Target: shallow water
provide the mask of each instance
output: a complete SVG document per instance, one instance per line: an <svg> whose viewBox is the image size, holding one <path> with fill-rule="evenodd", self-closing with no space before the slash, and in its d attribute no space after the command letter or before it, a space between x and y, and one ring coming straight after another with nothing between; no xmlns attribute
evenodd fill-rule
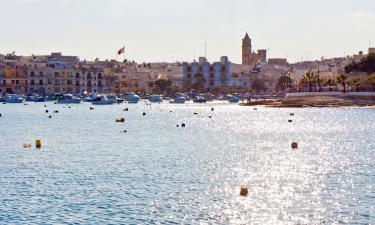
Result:
<svg viewBox="0 0 375 225"><path fill-rule="evenodd" d="M0 220L2 224L208 224L375 224L375 109L355 108L326 108L284 109L243 107L224 103L192 104L178 105L168 103L148 105L141 103L133 105L94 106L95 110L89 110L90 104L86 103L69 107L47 103L48 107L44 108L44 103L12 104L0 105ZM23 148L24 143L34 144L34 139L42 139L41 150ZM242 184L248 185L250 194L246 197L238 196ZM299 150L292 150L290 146L294 141L299 143ZM49 119L46 111L60 110ZM115 123L116 117L125 117L125 123ZM186 122L185 128L175 126ZM293 119L293 123L288 123L288 119ZM129 112L123 111L128 106Z"/></svg>

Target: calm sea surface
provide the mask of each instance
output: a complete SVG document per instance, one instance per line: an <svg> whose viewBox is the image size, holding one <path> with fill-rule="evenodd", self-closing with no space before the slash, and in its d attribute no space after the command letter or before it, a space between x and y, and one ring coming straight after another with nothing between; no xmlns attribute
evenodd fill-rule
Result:
<svg viewBox="0 0 375 225"><path fill-rule="evenodd" d="M173 105L168 103L147 105L143 102L135 105L94 106L95 110L89 110L90 104L86 103L70 107L48 103L37 103L0 105L0 208L0 224L325 224L375 224L375 109L357 108L331 108L281 109L244 107L222 103ZM246 198L239 196L240 187L245 184L249 186L249 194ZM34 146L35 139L42 139L42 149L36 150ZM292 150L290 144L295 141L299 144L299 150ZM125 117L125 123L115 123L117 117ZM32 143L31 149L23 149L23 143ZM175 126L185 122L185 128ZM47 108L53 117L48 119ZM58 110L58 115L50 112ZM293 119L293 123L288 123L288 119ZM123 111L128 106L129 112Z"/></svg>

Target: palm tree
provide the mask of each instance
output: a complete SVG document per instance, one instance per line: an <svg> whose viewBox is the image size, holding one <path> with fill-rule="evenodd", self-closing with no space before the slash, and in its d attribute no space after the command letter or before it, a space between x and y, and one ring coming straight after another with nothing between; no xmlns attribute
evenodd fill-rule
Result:
<svg viewBox="0 0 375 225"><path fill-rule="evenodd" d="M330 78L325 81L325 86L326 84L329 88L329 91L332 91L332 86L336 86L336 81L333 79Z"/></svg>
<svg viewBox="0 0 375 225"><path fill-rule="evenodd" d="M304 74L300 81L301 84L307 84L309 88L309 92L312 92L312 87L313 85L316 81L316 77L314 73L312 72L308 72Z"/></svg>
<svg viewBox="0 0 375 225"><path fill-rule="evenodd" d="M372 87L372 91L375 91L375 74L370 74L372 75L368 75L364 80L364 84L368 85Z"/></svg>
<svg viewBox="0 0 375 225"><path fill-rule="evenodd" d="M348 83L353 87L351 88L355 87L355 89L358 93L359 92L359 88L361 83L361 78L357 77L353 77Z"/></svg>
<svg viewBox="0 0 375 225"><path fill-rule="evenodd" d="M341 84L343 87L343 92L346 93L346 85L348 77L348 75L346 74L342 74L344 73L340 74L339 75L337 78L337 82Z"/></svg>

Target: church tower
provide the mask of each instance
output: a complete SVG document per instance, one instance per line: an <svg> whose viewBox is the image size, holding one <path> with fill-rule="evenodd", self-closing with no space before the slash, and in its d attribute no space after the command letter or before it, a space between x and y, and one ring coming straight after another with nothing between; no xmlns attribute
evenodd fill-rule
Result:
<svg viewBox="0 0 375 225"><path fill-rule="evenodd" d="M242 40L242 64L245 65L249 65L252 63L250 62L251 60L252 46L250 37L249 36L247 32L245 36Z"/></svg>

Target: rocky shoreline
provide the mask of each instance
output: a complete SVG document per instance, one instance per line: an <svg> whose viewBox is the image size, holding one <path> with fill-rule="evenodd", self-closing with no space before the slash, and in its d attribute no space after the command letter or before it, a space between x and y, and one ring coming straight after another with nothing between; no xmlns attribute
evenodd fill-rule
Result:
<svg viewBox="0 0 375 225"><path fill-rule="evenodd" d="M289 108L313 107L362 107L375 106L375 98L371 97L357 97L353 98L329 96L307 96L303 97L287 97L282 99L276 100L265 100L253 101L240 104L243 106L260 106L282 108L280 107Z"/></svg>

